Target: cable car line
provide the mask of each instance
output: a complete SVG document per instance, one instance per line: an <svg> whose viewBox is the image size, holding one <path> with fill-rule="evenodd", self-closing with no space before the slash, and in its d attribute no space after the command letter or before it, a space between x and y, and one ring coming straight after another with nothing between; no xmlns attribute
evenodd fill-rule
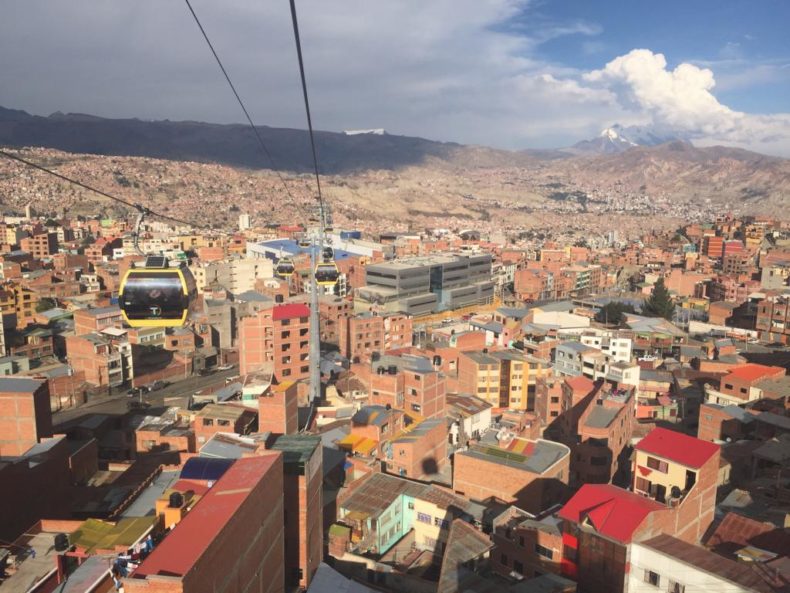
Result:
<svg viewBox="0 0 790 593"><path fill-rule="evenodd" d="M307 121L313 161L318 197L323 213L323 199L320 182L318 162L313 129L307 88L305 72L296 11L295 0L290 0L290 7L299 68Z"/></svg>
<svg viewBox="0 0 790 593"><path fill-rule="evenodd" d="M138 203L134 203L110 194L79 181L59 173L21 157L0 149L0 155L19 162L38 170L97 194L124 205L148 216L152 216L175 223L198 228L208 228L205 226L185 221L171 216L158 213L143 205Z"/></svg>
<svg viewBox="0 0 790 593"><path fill-rule="evenodd" d="M273 157L266 145L257 127L254 123L246 107L213 45L208 35L191 4L189 0L184 0L190 12L218 65L224 77L232 91L249 125L252 129L262 150L268 159L272 169L279 179L282 184L285 191L291 202L298 210L302 210L300 206L286 184L285 179L277 168Z"/></svg>

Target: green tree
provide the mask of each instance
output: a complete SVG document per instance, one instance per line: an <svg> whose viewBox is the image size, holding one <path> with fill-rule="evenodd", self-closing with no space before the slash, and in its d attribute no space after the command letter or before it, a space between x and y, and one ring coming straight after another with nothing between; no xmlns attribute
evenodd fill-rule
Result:
<svg viewBox="0 0 790 593"><path fill-rule="evenodd" d="M675 308L671 295L665 285L663 278L659 278L655 284L651 295L644 303L642 310L644 315L652 317L662 317L666 319L671 320L673 316Z"/></svg>
<svg viewBox="0 0 790 593"><path fill-rule="evenodd" d="M624 318L624 313L637 313L631 304L618 301L612 301L603 306L595 315L595 320L601 323L620 325Z"/></svg>
<svg viewBox="0 0 790 593"><path fill-rule="evenodd" d="M49 298L41 298L36 305L36 312L44 312L54 308L56 304L54 300Z"/></svg>

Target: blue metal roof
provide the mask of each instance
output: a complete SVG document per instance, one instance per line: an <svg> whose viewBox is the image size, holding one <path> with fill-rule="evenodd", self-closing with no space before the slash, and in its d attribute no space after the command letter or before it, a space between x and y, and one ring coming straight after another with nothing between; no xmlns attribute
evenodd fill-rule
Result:
<svg viewBox="0 0 790 593"><path fill-rule="evenodd" d="M192 457L185 463L180 476L181 479L205 480L215 481L219 479L230 467L234 463L233 459L212 458L198 457Z"/></svg>
<svg viewBox="0 0 790 593"><path fill-rule="evenodd" d="M275 239L261 242L260 245L273 250L281 251L284 256L292 256L300 254L309 254L309 248L301 248L296 241L291 239ZM340 249L334 248L334 259L337 261L352 257L356 254Z"/></svg>

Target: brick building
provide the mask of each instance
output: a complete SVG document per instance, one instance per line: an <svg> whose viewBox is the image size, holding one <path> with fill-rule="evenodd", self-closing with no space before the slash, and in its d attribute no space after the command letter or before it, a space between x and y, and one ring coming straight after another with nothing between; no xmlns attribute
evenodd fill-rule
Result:
<svg viewBox="0 0 790 593"><path fill-rule="evenodd" d="M34 259L43 259L49 257L58 252L58 246L57 233L44 232L23 238L19 242L21 250L30 253Z"/></svg>
<svg viewBox="0 0 790 593"><path fill-rule="evenodd" d="M309 366L307 361L309 354L309 308L303 304L284 304L261 310L252 316L241 319L239 323L240 330L239 335L240 371L242 375L261 370L272 362L276 379L295 380L307 378L309 374Z"/></svg>
<svg viewBox="0 0 790 593"><path fill-rule="evenodd" d="M408 347L412 346L412 320L410 316L397 314L389 315L379 315L371 313L363 313L347 318L341 323L339 335L340 353L354 362L369 362L374 352L383 353L390 350Z"/></svg>
<svg viewBox="0 0 790 593"><path fill-rule="evenodd" d="M66 341L66 347L69 363L75 373L84 373L86 382L97 387L117 387L134 378L134 366L131 346L125 338L125 334L118 336L108 335L104 333L90 333L83 335L67 336Z"/></svg>
<svg viewBox="0 0 790 593"><path fill-rule="evenodd" d="M786 296L777 296L764 299L758 303L756 323L756 328L759 333L760 339L767 342L779 342L783 344L790 344L790 298Z"/></svg>
<svg viewBox="0 0 790 593"><path fill-rule="evenodd" d="M434 369L432 359L411 355L395 356L387 355L372 363L369 391L369 403L400 409L410 413L415 413L427 418L444 417L446 412L446 380L443 374Z"/></svg>
<svg viewBox="0 0 790 593"><path fill-rule="evenodd" d="M627 576L631 568L628 561L628 546L632 542L665 532L665 526L671 522L670 512L664 505L629 491L607 484L584 484L559 512L558 516L564 521L562 538L563 546L561 565L562 574L577 581L580 591L616 593L623 593Z"/></svg>
<svg viewBox="0 0 790 593"><path fill-rule="evenodd" d="M323 498L322 494L323 474L323 450L320 437L311 435L287 435L277 437L270 449L283 453L283 482L285 553L285 581L287 590L298 586L302 591L309 587L322 559L323 553Z"/></svg>
<svg viewBox="0 0 790 593"><path fill-rule="evenodd" d="M446 420L442 418L432 418L413 424L380 447L381 455L386 464L387 471L400 476L416 479L421 479L440 473L449 462L447 455L447 446L448 442Z"/></svg>
<svg viewBox="0 0 790 593"><path fill-rule="evenodd" d="M298 384L293 381L284 381L276 385L271 385L258 397L258 432L270 432L277 435L288 434L295 434L298 430Z"/></svg>
<svg viewBox="0 0 790 593"><path fill-rule="evenodd" d="M122 325L122 313L118 306L88 308L76 310L73 315L75 328L75 335L81 335L93 332L99 332L109 327L116 327L120 328Z"/></svg>
<svg viewBox="0 0 790 593"><path fill-rule="evenodd" d="M541 439L530 441L514 438L507 449L491 446L475 445L465 451L456 452L454 458L453 491L471 500L484 501L492 497L512 503L529 512L538 512L564 498L570 471L570 451L566 445Z"/></svg>
<svg viewBox="0 0 790 593"><path fill-rule="evenodd" d="M676 527L671 534L690 543L697 543L710 525L714 517L719 468L720 447L712 443L662 428L655 428L636 445L632 472L633 480L632 486L635 493L648 497L675 510L677 515Z"/></svg>
<svg viewBox="0 0 790 593"><path fill-rule="evenodd" d="M491 554L491 566L493 570L504 577L508 577L515 573L527 579L547 573L560 574L563 546L562 537L561 520L550 515L539 519L512 506L503 517L498 517L494 523L494 528L491 538L495 546Z"/></svg>
<svg viewBox="0 0 790 593"><path fill-rule="evenodd" d="M783 367L762 365L753 363L749 363L735 368L731 368L727 374L720 378L718 390L707 389L706 398L708 402L723 405L733 404L738 405L762 398L762 390L758 384L768 379L775 379L785 376L786 372Z"/></svg>
<svg viewBox="0 0 790 593"><path fill-rule="evenodd" d="M249 409L240 406L216 404L207 404L195 415L194 430L198 449L216 433L223 432L245 435L250 433L254 426L255 412Z"/></svg>
<svg viewBox="0 0 790 593"><path fill-rule="evenodd" d="M51 437L53 432L49 393L47 382L28 378L2 377L0 381L0 456L13 456L22 454L38 443L41 439Z"/></svg>
<svg viewBox="0 0 790 593"><path fill-rule="evenodd" d="M283 593L285 580L283 454L273 452L268 455L237 460L208 491L154 550L122 583L125 590L131 593L212 593L219 590L229 593L241 593L253 590L260 593Z"/></svg>
<svg viewBox="0 0 790 593"><path fill-rule="evenodd" d="M340 336L347 322L347 320L353 313L353 301L334 296L322 295L319 299L319 312L321 341L334 344L340 344Z"/></svg>
<svg viewBox="0 0 790 593"><path fill-rule="evenodd" d="M572 484L593 483L609 483L618 472L628 468L627 448L630 441L635 420L635 395L631 392L614 392L602 389L587 405L579 419L577 444L571 447L573 456L571 462Z"/></svg>

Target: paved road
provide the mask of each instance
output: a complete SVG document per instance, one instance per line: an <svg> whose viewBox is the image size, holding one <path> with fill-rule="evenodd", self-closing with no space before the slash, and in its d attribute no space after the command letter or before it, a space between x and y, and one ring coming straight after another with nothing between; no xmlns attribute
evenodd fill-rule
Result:
<svg viewBox="0 0 790 593"><path fill-rule="evenodd" d="M206 377L195 376L174 383L163 389L143 395L143 400L153 407L172 406L186 408L190 396L204 388L223 383L226 378L238 375L238 369L234 368L227 371L216 372ZM53 425L62 424L90 414L112 414L121 415L127 412L127 404L134 399L127 396L124 389L120 394L109 396L99 396L76 408L71 408L53 413Z"/></svg>

